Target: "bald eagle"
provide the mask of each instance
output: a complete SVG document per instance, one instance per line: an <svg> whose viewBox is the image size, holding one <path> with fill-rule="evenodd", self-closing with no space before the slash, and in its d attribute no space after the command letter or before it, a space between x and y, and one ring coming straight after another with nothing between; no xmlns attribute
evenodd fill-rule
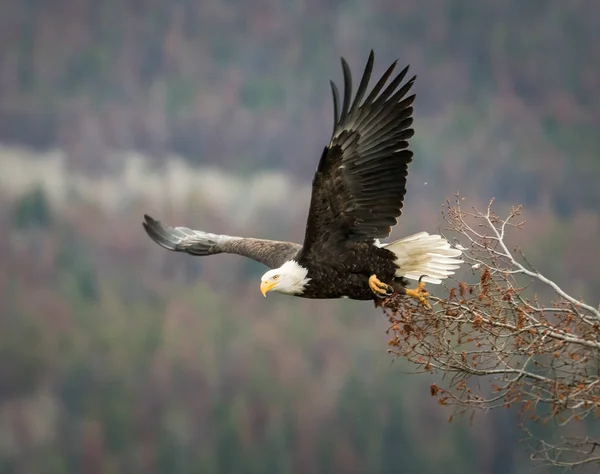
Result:
<svg viewBox="0 0 600 474"><path fill-rule="evenodd" d="M348 298L358 300L375 300L391 296L394 292L414 298L428 306L425 282L439 284L459 267L461 251L452 247L443 237L422 232L386 244L379 240L388 237L402 210L409 164L414 154L408 149L408 140L413 136L412 121L414 94L407 96L415 80L414 76L401 85L408 71L408 65L386 85L396 66L397 60L387 69L368 95L366 94L374 63L374 55L371 51L356 94L352 100L352 79L348 63L342 58L344 93L341 103L337 86L330 80L333 103L334 123L332 135L319 160L312 184L312 194L303 244L214 234L182 227L170 227L145 214L143 227L151 239L166 249L201 256L223 253L237 254L259 262L270 268L261 278L260 289L264 297L270 290L306 298ZM419 281L414 289L407 288L409 280Z"/></svg>

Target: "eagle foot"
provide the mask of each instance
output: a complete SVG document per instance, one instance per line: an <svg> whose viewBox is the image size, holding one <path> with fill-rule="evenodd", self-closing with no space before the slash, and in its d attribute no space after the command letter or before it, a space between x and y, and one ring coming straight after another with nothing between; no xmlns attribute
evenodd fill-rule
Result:
<svg viewBox="0 0 600 474"><path fill-rule="evenodd" d="M374 274L369 277L369 284L370 288L374 294L380 298L386 298L392 295L393 291L394 291L392 287L380 281L375 274Z"/></svg>
<svg viewBox="0 0 600 474"><path fill-rule="evenodd" d="M422 305L428 309L431 309L431 305L429 303L427 299L429 295L425 288L425 283L419 280L417 287L413 289L405 289L405 294L413 298L418 300Z"/></svg>

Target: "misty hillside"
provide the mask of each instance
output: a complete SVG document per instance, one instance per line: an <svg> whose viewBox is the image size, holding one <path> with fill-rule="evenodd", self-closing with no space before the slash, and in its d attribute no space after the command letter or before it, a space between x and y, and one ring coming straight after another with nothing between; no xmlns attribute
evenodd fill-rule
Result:
<svg viewBox="0 0 600 474"><path fill-rule="evenodd" d="M371 5L347 2L228 2L76 1L62 0L58 3L7 2L0 20L0 140L46 148L54 146L67 150L72 165L93 172L120 167L108 158L110 149L141 150L153 156L156 163L164 163L171 151L199 164L214 165L243 173L262 168L279 168L309 179L317 156L330 134L332 111L328 79L341 80L340 56L347 57L356 77L362 70L370 48L376 50L376 74L397 58L417 75L415 169L427 171L427 181L449 193L459 190L534 204L547 199L556 212L568 215L581 206L594 209L600 198L592 177L600 172L600 94L600 6L593 2L482 2L466 7L463 1L404 1L378 1Z"/></svg>

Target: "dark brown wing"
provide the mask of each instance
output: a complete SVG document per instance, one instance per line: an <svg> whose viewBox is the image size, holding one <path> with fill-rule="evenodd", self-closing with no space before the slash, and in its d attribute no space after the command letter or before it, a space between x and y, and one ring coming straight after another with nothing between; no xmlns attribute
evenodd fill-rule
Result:
<svg viewBox="0 0 600 474"><path fill-rule="evenodd" d="M372 50L355 98L351 104L352 86L350 69L342 57L344 81L344 96L340 114L339 107L340 102L337 87L331 82L334 107L334 128L330 143L321 156L313 181L311 201L301 258L317 257L331 252L346 242L368 242L388 236L400 215L406 190L407 167L412 159L407 140L413 135L412 118L414 95L404 98L414 83L415 76L398 89L408 70L408 65L384 88L395 67L396 61L388 68L366 99L362 103L373 68L374 56Z"/></svg>

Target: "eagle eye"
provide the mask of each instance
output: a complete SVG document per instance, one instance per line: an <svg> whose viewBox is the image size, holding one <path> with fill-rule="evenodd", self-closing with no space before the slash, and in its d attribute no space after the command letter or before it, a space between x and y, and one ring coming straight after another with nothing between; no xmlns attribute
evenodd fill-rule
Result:
<svg viewBox="0 0 600 474"><path fill-rule="evenodd" d="M278 280L279 278L279 274L278 276L277 274L272 277L273 280Z"/></svg>

